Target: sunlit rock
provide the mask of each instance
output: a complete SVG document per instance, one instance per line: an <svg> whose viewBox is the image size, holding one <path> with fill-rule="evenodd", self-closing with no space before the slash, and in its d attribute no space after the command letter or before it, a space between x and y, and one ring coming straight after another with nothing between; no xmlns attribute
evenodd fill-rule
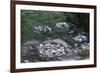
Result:
<svg viewBox="0 0 100 73"><path fill-rule="evenodd" d="M59 28L64 28L69 29L70 26L68 26L70 25L65 22L58 22L57 24L56 22L56 27Z"/></svg>
<svg viewBox="0 0 100 73"><path fill-rule="evenodd" d="M77 42L74 46L75 47L73 47L66 42L61 39L47 39L49 40L41 41L41 42L34 40L25 42L22 47L22 54L21 52L22 56L21 54L22 60L22 62L27 63L27 62L31 62L46 61L56 61L71 60L80 60L84 58L88 58L89 56L89 43L84 43L79 45Z"/></svg>
<svg viewBox="0 0 100 73"><path fill-rule="evenodd" d="M78 35L73 38L75 41L80 43L83 42L87 41L87 36L83 35L79 33Z"/></svg>
<svg viewBox="0 0 100 73"><path fill-rule="evenodd" d="M58 60L62 60L63 56L66 56L64 55L69 56L69 54L73 53L72 52L70 48L68 47L69 45L67 43L60 39L54 39L52 40L47 40L43 42L43 45L45 46L39 46L38 48L40 52L40 56L46 60ZM60 58L61 58L62 59L60 59Z"/></svg>
<svg viewBox="0 0 100 73"><path fill-rule="evenodd" d="M51 32L53 30L48 26L41 25L43 26L38 25L40 26L35 26L34 28L34 32L40 33L45 32Z"/></svg>

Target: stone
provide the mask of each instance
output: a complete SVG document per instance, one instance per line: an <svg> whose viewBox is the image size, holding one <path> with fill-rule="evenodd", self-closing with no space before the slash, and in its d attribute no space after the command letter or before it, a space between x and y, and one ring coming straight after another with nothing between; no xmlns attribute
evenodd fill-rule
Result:
<svg viewBox="0 0 100 73"><path fill-rule="evenodd" d="M82 42L86 42L87 40L87 36L83 35L79 33L78 35L73 38L73 40L75 40L77 42L81 43Z"/></svg>

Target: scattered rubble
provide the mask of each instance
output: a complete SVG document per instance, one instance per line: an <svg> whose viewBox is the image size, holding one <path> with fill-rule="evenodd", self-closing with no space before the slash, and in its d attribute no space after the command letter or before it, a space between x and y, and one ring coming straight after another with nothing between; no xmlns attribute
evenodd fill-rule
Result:
<svg viewBox="0 0 100 73"><path fill-rule="evenodd" d="M43 32L51 32L52 29L48 26L41 25L43 26L39 25L41 26L35 26L34 28L34 32L40 33Z"/></svg>
<svg viewBox="0 0 100 73"><path fill-rule="evenodd" d="M71 46L64 41L60 39L54 39L50 40L46 40L41 42L35 41L37 40L29 41L25 42L22 48L22 54L21 52L22 56L22 61L20 61L25 63L28 62L32 62L47 61L56 61L71 60L76 60L85 59L82 57L88 58L89 56L89 44L87 43L81 44L80 46L76 44L75 45L74 47Z"/></svg>
<svg viewBox="0 0 100 73"><path fill-rule="evenodd" d="M56 22L56 27L59 28L64 28L69 29L70 26L68 26L70 25L65 22L58 22L57 24Z"/></svg>

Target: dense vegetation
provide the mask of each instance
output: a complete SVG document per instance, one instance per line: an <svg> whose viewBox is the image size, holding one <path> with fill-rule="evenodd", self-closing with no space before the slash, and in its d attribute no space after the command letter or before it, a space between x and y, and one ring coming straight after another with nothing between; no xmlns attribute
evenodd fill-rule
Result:
<svg viewBox="0 0 100 73"><path fill-rule="evenodd" d="M73 43L74 43L73 36L80 32L84 32L82 31L89 33L89 14L87 13L77 13L65 12L61 12L45 11L39 11L25 10L21 10L21 40L22 44L26 41L36 39L34 40L38 40L40 41L46 39L47 37L60 38L61 38L70 44ZM48 33L49 32L42 32L40 33L34 32L34 27L36 26L49 26L52 30L52 31ZM69 30L66 31L66 28L64 29L65 28L61 29L55 28L55 24L59 22L64 22L68 23L69 27L70 26ZM71 30L72 30L75 32L72 34L67 33Z"/></svg>
<svg viewBox="0 0 100 73"><path fill-rule="evenodd" d="M21 10L21 62L25 63L27 62L31 62L48 61L53 61L72 60L76 60L89 59L89 13L85 13L65 12L45 11L27 10Z"/></svg>

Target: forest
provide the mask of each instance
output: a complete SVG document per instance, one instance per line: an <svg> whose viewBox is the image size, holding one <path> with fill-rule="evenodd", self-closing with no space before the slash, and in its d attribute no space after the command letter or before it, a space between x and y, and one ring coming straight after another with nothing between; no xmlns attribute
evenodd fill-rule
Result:
<svg viewBox="0 0 100 73"><path fill-rule="evenodd" d="M25 62L23 63L30 62L53 61L71 60L80 60L89 59L89 13L84 13L66 12L62 12L50 11L46 11L28 10L21 10L21 62Z"/></svg>

